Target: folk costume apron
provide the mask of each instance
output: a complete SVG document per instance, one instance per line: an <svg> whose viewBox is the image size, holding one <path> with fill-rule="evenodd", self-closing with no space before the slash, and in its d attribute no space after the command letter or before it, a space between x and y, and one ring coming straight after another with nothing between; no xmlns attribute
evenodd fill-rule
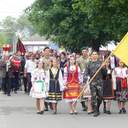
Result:
<svg viewBox="0 0 128 128"><path fill-rule="evenodd" d="M49 102L56 102L60 100L62 100L62 92L60 90L60 85L58 80L59 78L59 70L60 72L59 68L56 74L53 74L52 70L51 69L49 70L50 74L50 81L49 86L48 99Z"/></svg>
<svg viewBox="0 0 128 128"><path fill-rule="evenodd" d="M32 96L34 98L45 98L46 96L44 88L45 84L45 82L41 80L37 81L36 80L33 84L33 85L30 91L30 96Z"/></svg>
<svg viewBox="0 0 128 128"><path fill-rule="evenodd" d="M80 86L78 76L78 65L77 65L75 70L73 71L69 70L69 67L67 66L68 77L67 78L67 86L66 84L67 88L64 92L64 99L71 100L75 99L73 100L77 99L78 95L79 97L80 91Z"/></svg>

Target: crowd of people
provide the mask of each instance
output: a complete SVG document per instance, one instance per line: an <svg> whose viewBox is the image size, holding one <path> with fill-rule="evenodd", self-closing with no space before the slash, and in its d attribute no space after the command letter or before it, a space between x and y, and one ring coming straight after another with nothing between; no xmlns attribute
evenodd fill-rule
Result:
<svg viewBox="0 0 128 128"><path fill-rule="evenodd" d="M33 52L28 52L23 56L19 50L11 56L3 55L0 61L0 88L6 96L11 96L11 93L16 93L23 85L24 89L24 92L29 95L36 99L36 104L37 114L42 114L50 109L53 111L53 114L57 114L57 106L60 100L65 100L69 107L69 114L74 115L78 114L77 108L77 104L79 100L82 106L83 111L87 111L88 114L93 114L94 118L100 115L100 111L99 109L103 102L103 111L107 114L111 114L111 103L113 100L117 101L118 106L119 110L119 114L125 114L126 112L125 104L128 99L128 80L127 82L128 74L128 69L126 65L114 56L111 56L107 62L103 66L91 82L89 82L90 80L98 70L102 63L108 55L108 53L104 55L101 60L98 52L95 51L89 52L88 48L81 48L81 54L74 53L64 52L59 53L54 51L48 47L45 47L41 52L31 53Z"/></svg>

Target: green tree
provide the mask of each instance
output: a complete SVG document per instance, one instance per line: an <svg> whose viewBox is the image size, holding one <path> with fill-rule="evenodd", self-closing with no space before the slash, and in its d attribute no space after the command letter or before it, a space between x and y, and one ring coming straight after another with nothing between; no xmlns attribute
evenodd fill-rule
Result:
<svg viewBox="0 0 128 128"><path fill-rule="evenodd" d="M92 49L98 50L101 44L105 44L106 41L111 40L119 40L128 30L126 26L128 26L128 11L127 0L36 0L31 7L30 7L25 11L33 25L35 26L37 31L42 35L44 35L54 41L66 47L68 50L77 51L83 46L90 46L94 48Z"/></svg>
<svg viewBox="0 0 128 128"><path fill-rule="evenodd" d="M4 27L4 31L7 31L16 32L17 28L17 26L16 19L10 16L7 16L4 20L3 18L2 25L3 29Z"/></svg>
<svg viewBox="0 0 128 128"><path fill-rule="evenodd" d="M127 0L75 0L76 4L74 4L74 8L79 9L87 14L87 16L89 19L89 29L93 34L96 37L93 39L98 39L100 42L104 44L105 41L114 39L115 40L120 40L122 37L128 30L126 26L128 26L128 11Z"/></svg>
<svg viewBox="0 0 128 128"><path fill-rule="evenodd" d="M6 43L13 44L14 40L15 37L16 39L16 32L20 32L22 35L22 37L23 39L30 38L28 37L35 33L35 31L31 23L28 19L26 15L24 14L17 19L10 16L8 16L4 19L1 21L0 26L2 26L1 34L2 33L4 34L4 38L6 38ZM3 38L3 35L2 36Z"/></svg>
<svg viewBox="0 0 128 128"><path fill-rule="evenodd" d="M31 22L29 21L27 16L25 15L27 14L24 14L20 16L17 20L18 30L24 31L22 30L27 29L28 29L31 34L31 35L35 33L36 32Z"/></svg>
<svg viewBox="0 0 128 128"><path fill-rule="evenodd" d="M6 43L6 38L4 34L2 33L0 33L0 49L3 45L4 44Z"/></svg>

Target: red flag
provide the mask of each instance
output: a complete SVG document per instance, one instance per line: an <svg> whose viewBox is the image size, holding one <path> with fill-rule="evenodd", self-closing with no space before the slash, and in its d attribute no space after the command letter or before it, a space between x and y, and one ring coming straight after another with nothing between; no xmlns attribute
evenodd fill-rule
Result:
<svg viewBox="0 0 128 128"><path fill-rule="evenodd" d="M20 39L21 38L18 38L16 50L22 52L20 53L25 54L26 50L23 44Z"/></svg>

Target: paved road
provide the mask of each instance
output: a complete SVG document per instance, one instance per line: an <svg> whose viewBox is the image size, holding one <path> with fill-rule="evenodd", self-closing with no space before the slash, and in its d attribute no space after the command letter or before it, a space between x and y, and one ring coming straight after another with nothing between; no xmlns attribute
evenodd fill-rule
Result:
<svg viewBox="0 0 128 128"><path fill-rule="evenodd" d="M120 128L124 128L124 126L128 127L128 114L122 115L124 114L119 115L118 112L118 110L114 101L111 112L112 110L112 115L106 115L101 112L101 115L98 117L94 117L91 115L87 115L87 113L81 111L81 107L79 104L78 108L79 114L77 115L69 115L68 113L68 109L67 104L63 102L59 104L58 113L57 115L53 115L49 110L49 112L45 112L44 115L38 115L36 114L35 105L34 107L35 100L30 97L22 92L18 92L18 94L12 94L12 96L10 97L6 96L1 93L0 96L0 128L81 128L79 127L88 128L101 128L108 127L112 128L113 127ZM128 109L128 104L127 107Z"/></svg>

